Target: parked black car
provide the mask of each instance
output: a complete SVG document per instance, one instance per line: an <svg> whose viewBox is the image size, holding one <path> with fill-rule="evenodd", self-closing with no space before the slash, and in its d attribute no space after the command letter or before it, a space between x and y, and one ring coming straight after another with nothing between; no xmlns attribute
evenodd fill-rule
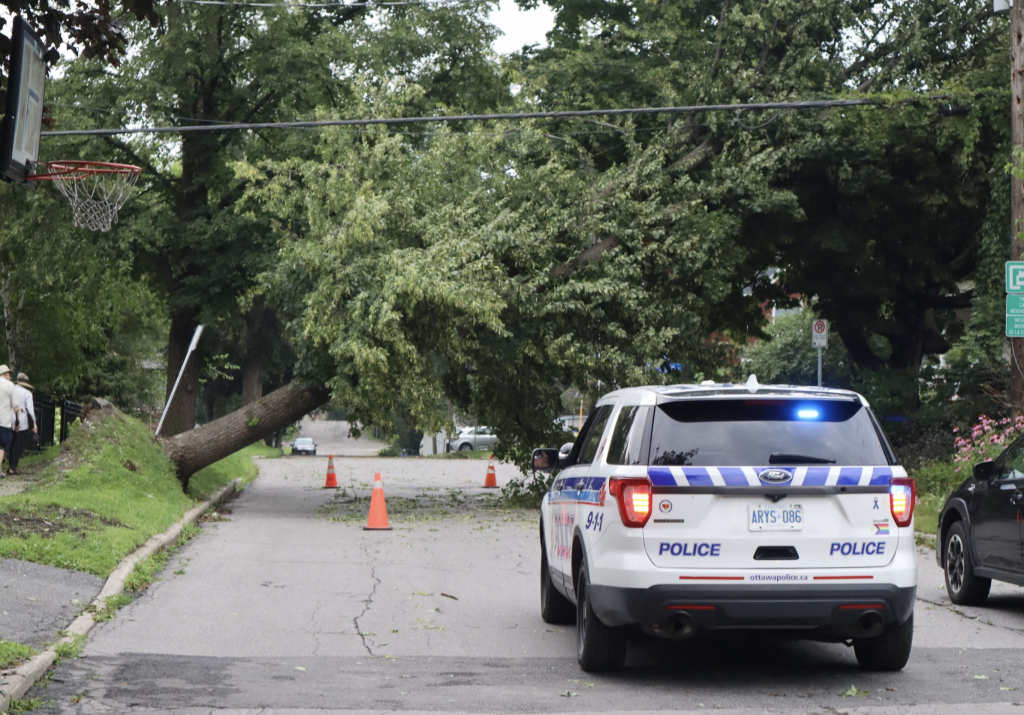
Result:
<svg viewBox="0 0 1024 715"><path fill-rule="evenodd" d="M974 465L972 475L947 497L938 521L936 559L945 572L946 589L953 604L980 605L986 600L993 579L1024 586L1024 557L1022 553L1021 512L1024 491L1024 436L1009 445L997 459Z"/></svg>

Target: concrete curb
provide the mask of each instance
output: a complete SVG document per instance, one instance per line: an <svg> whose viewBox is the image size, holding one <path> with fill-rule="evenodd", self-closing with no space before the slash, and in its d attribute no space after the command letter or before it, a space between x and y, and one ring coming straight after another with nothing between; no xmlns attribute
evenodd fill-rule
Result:
<svg viewBox="0 0 1024 715"><path fill-rule="evenodd" d="M165 532L149 538L144 545L121 561L108 578L100 592L90 605L97 610L104 609L106 598L123 593L126 580L134 570L137 564L175 541L185 525L193 523L209 508L219 503L236 490L241 480L235 479L204 502L187 511L182 519ZM0 682L0 713L7 713L12 701L23 697L54 663L58 657L52 646L22 665ZM91 613L82 612L65 630L68 635L53 645L72 644L75 637L87 634L96 623Z"/></svg>

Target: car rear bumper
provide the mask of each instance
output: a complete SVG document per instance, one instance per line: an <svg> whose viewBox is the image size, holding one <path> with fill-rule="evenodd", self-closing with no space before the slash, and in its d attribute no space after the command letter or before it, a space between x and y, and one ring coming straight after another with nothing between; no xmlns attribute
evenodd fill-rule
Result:
<svg viewBox="0 0 1024 715"><path fill-rule="evenodd" d="M588 597L595 612L604 623L610 626L633 624L650 625L665 624L684 616L698 628L758 628L803 629L822 628L836 632L855 628L866 614L877 613L883 623L903 623L913 614L917 586L901 587L891 584L850 585L778 586L761 588L715 585L660 585L639 589L591 584L588 588Z"/></svg>

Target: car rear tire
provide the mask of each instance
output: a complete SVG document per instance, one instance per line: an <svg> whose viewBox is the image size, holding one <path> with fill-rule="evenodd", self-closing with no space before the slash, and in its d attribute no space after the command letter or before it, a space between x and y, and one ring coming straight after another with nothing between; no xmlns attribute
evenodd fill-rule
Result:
<svg viewBox="0 0 1024 715"><path fill-rule="evenodd" d="M464 443L459 446L459 451L469 451L473 448L472 447L469 443Z"/></svg>
<svg viewBox="0 0 1024 715"><path fill-rule="evenodd" d="M908 662L912 647L913 635L913 612L907 621L901 624L890 624L880 635L870 638L854 639L854 649L857 660L862 669L872 671L897 671L902 669Z"/></svg>
<svg viewBox="0 0 1024 715"><path fill-rule="evenodd" d="M623 666L626 654L628 633L626 627L610 627L601 622L592 608L588 595L588 584L585 565L581 567L578 579L576 616L578 661L581 669L587 672L600 672L618 670Z"/></svg>
<svg viewBox="0 0 1024 715"><path fill-rule="evenodd" d="M542 549L541 572L541 612L542 618L546 623L562 625L570 624L574 622L576 610L572 603L556 588L552 580L546 555L546 549L542 539L541 544Z"/></svg>
<svg viewBox="0 0 1024 715"><path fill-rule="evenodd" d="M949 529L943 547L943 558L946 590L952 603L960 605L982 605L987 598L991 587L991 579L978 577L974 574L968 538L962 522L955 522Z"/></svg>

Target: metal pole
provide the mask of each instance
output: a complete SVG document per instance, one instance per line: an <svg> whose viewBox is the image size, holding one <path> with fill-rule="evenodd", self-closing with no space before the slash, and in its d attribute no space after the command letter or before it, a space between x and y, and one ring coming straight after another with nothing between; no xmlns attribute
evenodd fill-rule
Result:
<svg viewBox="0 0 1024 715"><path fill-rule="evenodd" d="M1011 144L1014 149L1024 146L1024 2L1017 1L1010 4L1011 60L1012 64L1011 83ZM1024 226L1024 183L1011 173L1011 224L1010 261L1018 261L1024 257L1024 243L1021 239L1021 231ZM1024 405L1024 376L1018 367L1024 360L1024 339L1009 339L1012 360L1010 364L1011 375L1010 392L1011 409L1019 413ZM1016 154L1011 160L1018 169L1021 163Z"/></svg>
<svg viewBox="0 0 1024 715"><path fill-rule="evenodd" d="M819 388L822 387L822 349L820 346L817 350L818 354L818 376L817 385Z"/></svg>
<svg viewBox="0 0 1024 715"><path fill-rule="evenodd" d="M190 345L181 366L179 373L173 386L157 428L155 434L159 436L163 424L185 369L190 356L197 346L198 342L203 330L203 325L197 327Z"/></svg>

